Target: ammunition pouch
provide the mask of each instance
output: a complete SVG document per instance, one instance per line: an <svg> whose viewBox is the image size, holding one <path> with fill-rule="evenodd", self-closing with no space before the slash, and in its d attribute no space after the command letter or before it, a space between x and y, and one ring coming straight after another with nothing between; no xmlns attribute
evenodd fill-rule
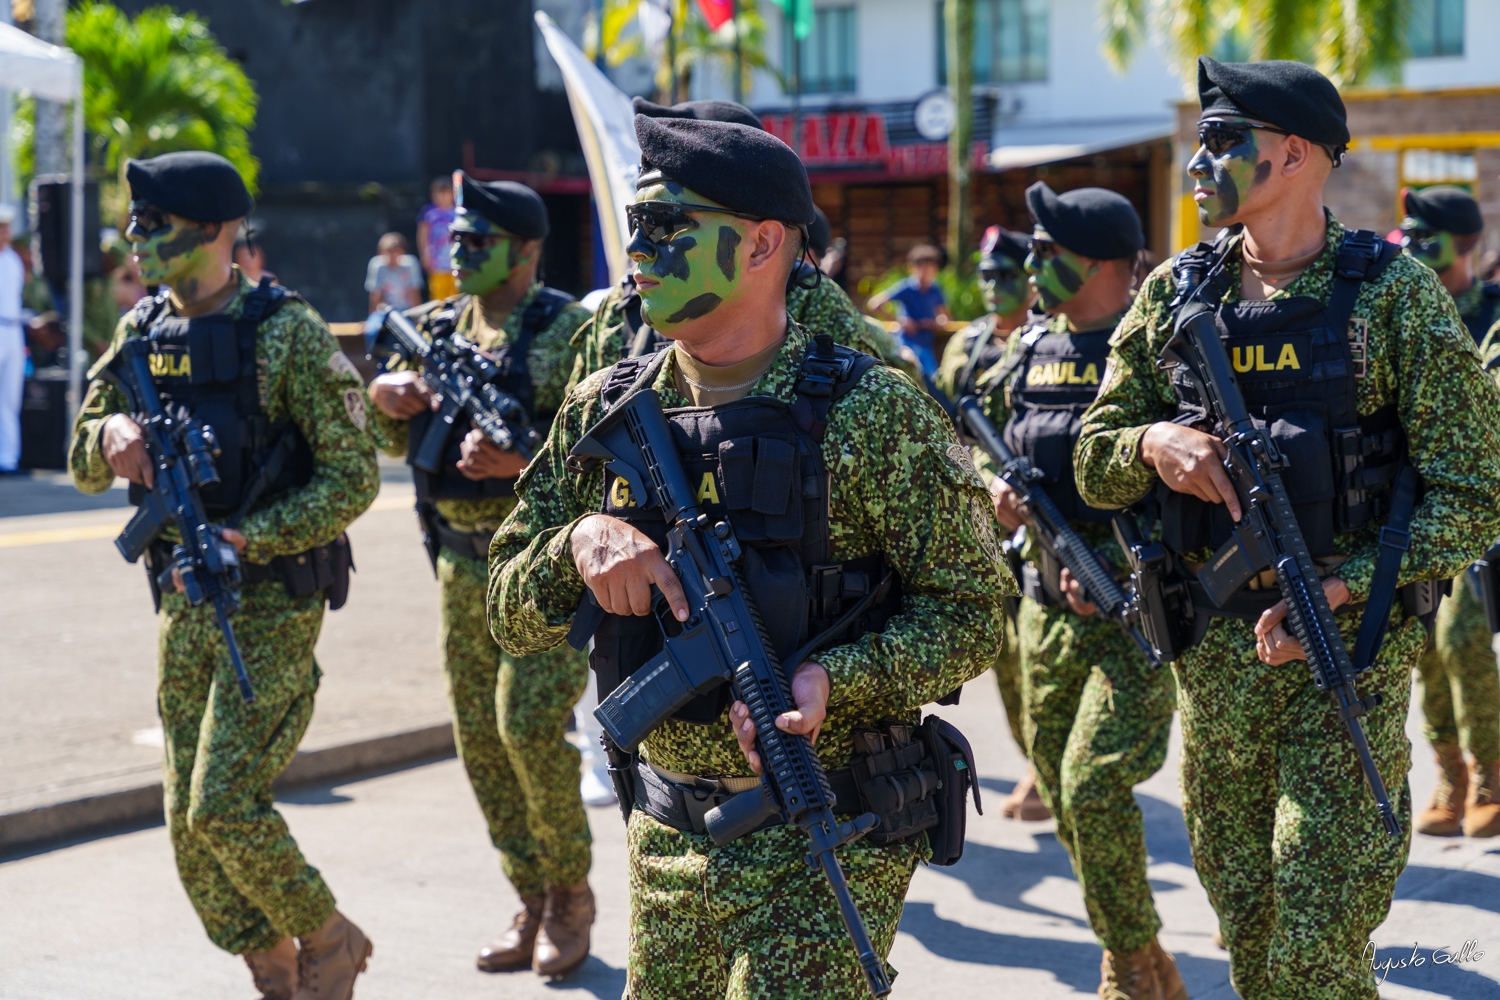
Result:
<svg viewBox="0 0 1500 1000"><path fill-rule="evenodd" d="M709 812L741 794L757 792L763 781L759 778L736 778L718 779L690 776L691 781L680 781L661 773L637 758L629 769L634 785L628 792L634 805L662 824L683 832L706 835L708 831L705 818ZM833 811L841 816L860 813L860 800L849 767L827 772L830 787L834 793ZM784 819L778 814L772 814L746 834L783 824Z"/></svg>
<svg viewBox="0 0 1500 1000"><path fill-rule="evenodd" d="M1474 562L1468 570L1469 582L1484 609L1489 629L1493 633L1500 633L1500 543L1489 549L1483 558Z"/></svg>
<svg viewBox="0 0 1500 1000"><path fill-rule="evenodd" d="M884 846L911 838L936 826L938 822L937 794L942 782L938 766L927 745L919 739L916 727L893 721L885 721L875 728L861 727L853 731L854 753L849 767L863 810L877 815L880 824L866 836L873 843Z"/></svg>
<svg viewBox="0 0 1500 1000"><path fill-rule="evenodd" d="M973 752L968 741L956 727L935 716L928 716L917 730L918 739L925 745L929 757L935 764L940 784L935 797L937 822L926 831L931 852L930 865L949 866L961 860L966 836L967 800L971 792L977 813L982 814L982 804Z"/></svg>
<svg viewBox="0 0 1500 1000"><path fill-rule="evenodd" d="M355 570L351 546L346 533L341 533L333 542L293 555L279 556L264 564L242 563L242 582L246 584L275 581L281 583L289 597L299 600L325 590L330 610L337 611L347 602L351 573Z"/></svg>

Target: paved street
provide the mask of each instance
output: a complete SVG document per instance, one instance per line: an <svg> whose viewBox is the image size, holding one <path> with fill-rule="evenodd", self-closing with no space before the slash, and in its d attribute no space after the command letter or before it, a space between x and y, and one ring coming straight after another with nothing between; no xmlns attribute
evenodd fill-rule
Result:
<svg viewBox="0 0 1500 1000"><path fill-rule="evenodd" d="M108 541L124 513L118 505L48 512L72 502L68 491L41 480L1 494L0 631L8 641L0 670L0 803L33 802L155 776L160 752L137 735L151 731L154 630L139 569L121 561ZM579 976L550 987L527 973L494 978L472 971L472 954L512 913L516 902L500 873L460 766L453 760L282 797L282 808L308 855L327 875L345 909L370 931L378 946L361 998L618 996L624 978L626 899L621 821L613 807L591 811L597 852L592 880L601 900L594 956ZM960 708L941 709L975 740L988 814L970 817L971 840L963 862L951 869L923 869L913 883L893 960L901 972L895 995L1054 998L1093 996L1099 957L1064 853L1050 826L1002 820L995 807L1023 771L989 677L970 683ZM208 944L175 878L166 832L158 827L0 859L0 998L32 1000L204 998L250 995L245 968ZM317 652L326 674L308 744L323 745L445 717L432 640L435 588L415 542L401 470L392 468L378 505L351 529L359 567L350 606L329 618ZM1390 918L1377 934L1378 961L1407 959L1416 942L1423 965L1393 971L1381 995L1399 1000L1422 997L1500 998L1500 850L1482 842L1418 838ZM1167 768L1137 791L1148 821L1153 883L1166 925L1163 942L1177 954L1194 998L1228 1000L1227 962L1210 940L1216 922L1191 866L1179 805L1175 746ZM86 617L60 606L81 579L95 597ZM1434 775L1421 749L1412 778L1417 801L1426 801ZM1439 964L1431 949L1478 941L1463 965Z"/></svg>

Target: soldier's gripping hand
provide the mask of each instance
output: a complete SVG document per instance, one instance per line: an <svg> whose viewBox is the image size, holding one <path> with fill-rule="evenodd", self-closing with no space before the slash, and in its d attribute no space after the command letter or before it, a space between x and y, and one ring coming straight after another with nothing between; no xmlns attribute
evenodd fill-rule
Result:
<svg viewBox="0 0 1500 1000"><path fill-rule="evenodd" d="M807 735L811 743L816 743L822 723L826 717L830 688L830 680L825 668L813 661L803 661L791 678L791 691L796 710L778 715L775 727L789 733ZM739 745L753 771L757 774L764 773L759 753L755 749L756 726L744 702L736 701L730 707L730 718Z"/></svg>
<svg viewBox="0 0 1500 1000"><path fill-rule="evenodd" d="M115 474L149 489L154 485L154 471L146 448L144 432L134 418L125 413L115 413L107 419L101 432L101 450L108 466Z"/></svg>
<svg viewBox="0 0 1500 1000"><path fill-rule="evenodd" d="M245 536L237 530L227 528L223 528L220 532L222 539L233 547L236 553L242 557L248 543ZM172 572L172 579L175 590L179 593L184 593L185 589L180 570L174 566Z"/></svg>
<svg viewBox="0 0 1500 1000"><path fill-rule="evenodd" d="M1079 580L1075 578L1067 567L1062 567L1060 575L1060 583L1070 608L1074 613L1086 618L1097 613L1097 608L1095 604L1087 600L1084 588Z"/></svg>
<svg viewBox="0 0 1500 1000"><path fill-rule="evenodd" d="M402 420L407 420L434 406L435 400L432 392L422 379L420 373L412 371L382 373L370 383L369 392L372 402L391 418Z"/></svg>
<svg viewBox="0 0 1500 1000"><path fill-rule="evenodd" d="M493 443L482 431L475 428L469 431L460 444L461 458L456 467L468 479L477 481L492 478L508 479L518 477L525 469L528 463L516 452L503 450Z"/></svg>
<svg viewBox="0 0 1500 1000"><path fill-rule="evenodd" d="M1287 613L1287 603L1283 599L1261 614L1254 627L1258 658L1269 666L1306 659L1306 655L1301 643L1284 623ZM1322 581L1325 596L1332 611L1351 600L1351 594L1346 583L1337 577L1328 577Z"/></svg>
<svg viewBox="0 0 1500 1000"><path fill-rule="evenodd" d="M1150 426L1141 439L1140 447L1143 464L1154 470L1172 491L1193 495L1210 503L1225 503L1233 520L1238 521L1242 512L1235 492L1223 467L1228 452L1222 442L1212 435L1196 429L1169 422L1159 422Z"/></svg>
<svg viewBox="0 0 1500 1000"><path fill-rule="evenodd" d="M1031 515L1021 501L1019 495L1002 480L997 478L992 481L990 487L997 519L1012 533L1023 524L1031 525Z"/></svg>
<svg viewBox="0 0 1500 1000"><path fill-rule="evenodd" d="M651 586L655 585L666 599L678 620L687 621L689 611L681 585L657 544L648 536L622 520L601 514L595 514L585 518L574 527L570 537L571 548L578 571L604 611L623 616L643 616L652 612Z"/></svg>

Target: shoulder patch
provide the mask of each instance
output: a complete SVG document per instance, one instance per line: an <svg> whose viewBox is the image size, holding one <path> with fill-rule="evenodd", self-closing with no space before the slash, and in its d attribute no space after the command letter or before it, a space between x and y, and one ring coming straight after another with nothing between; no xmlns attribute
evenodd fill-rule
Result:
<svg viewBox="0 0 1500 1000"><path fill-rule="evenodd" d="M345 408L351 420L360 431L365 431L367 423L367 415L364 390L355 388L349 388L343 392L343 400Z"/></svg>
<svg viewBox="0 0 1500 1000"><path fill-rule="evenodd" d="M985 489L982 478L973 462L969 449L957 442L950 442L947 447L945 453L950 463L957 467L961 480L968 481L981 490Z"/></svg>
<svg viewBox="0 0 1500 1000"><path fill-rule="evenodd" d="M336 375L346 374L360 379L359 372L351 359L341 350L336 350L329 355L327 365L331 372Z"/></svg>

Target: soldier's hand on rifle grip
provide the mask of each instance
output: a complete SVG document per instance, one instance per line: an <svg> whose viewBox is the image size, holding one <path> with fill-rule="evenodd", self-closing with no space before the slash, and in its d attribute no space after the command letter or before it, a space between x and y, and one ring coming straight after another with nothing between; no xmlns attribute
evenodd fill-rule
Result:
<svg viewBox="0 0 1500 1000"><path fill-rule="evenodd" d="M104 424L101 435L101 450L108 466L115 474L149 489L154 486L154 470L146 446L144 433L132 415L117 413L108 418Z"/></svg>
<svg viewBox="0 0 1500 1000"><path fill-rule="evenodd" d="M1150 426L1141 439L1140 450L1143 463L1154 470L1172 491L1193 495L1210 503L1226 503L1233 520L1240 520L1242 513L1237 496L1222 464L1228 453L1222 441L1212 435L1196 429L1169 422L1159 422Z"/></svg>
<svg viewBox="0 0 1500 1000"><path fill-rule="evenodd" d="M245 535L233 529L225 528L220 531L220 536L234 548L237 554L243 556L247 543ZM172 579L175 590L179 593L185 593L185 588L181 576L180 569L174 566L172 570Z"/></svg>
<svg viewBox="0 0 1500 1000"><path fill-rule="evenodd" d="M383 373L376 377L369 386L369 394L372 402L391 418L402 420L408 420L435 405L435 398L431 390L422 379L420 373L413 371Z"/></svg>
<svg viewBox="0 0 1500 1000"><path fill-rule="evenodd" d="M776 722L777 728L789 733L808 735L811 742L815 744L826 715L830 689L830 682L826 669L814 661L803 661L791 678L791 693L797 709L778 716ZM730 719L739 745L753 771L757 774L764 773L759 755L755 748L756 726L744 702L736 701L730 706Z"/></svg>
<svg viewBox="0 0 1500 1000"><path fill-rule="evenodd" d="M1306 655L1301 643L1284 623L1287 613L1287 602L1283 599L1261 614L1255 625L1257 657L1270 666L1306 659ZM1322 581L1324 593L1331 611L1350 601L1351 595L1346 584L1339 577L1328 577Z"/></svg>
<svg viewBox="0 0 1500 1000"><path fill-rule="evenodd" d="M1062 567L1060 575L1060 583L1071 610L1078 615L1085 617L1091 616L1097 613L1097 608L1095 604L1087 600L1083 586L1072 574L1068 568Z"/></svg>
<svg viewBox="0 0 1500 1000"><path fill-rule="evenodd" d="M467 478L475 481L492 478L505 479L517 477L525 470L527 463L517 452L503 450L497 446L481 431L476 428L470 430L460 444L461 458L457 465L459 472Z"/></svg>
<svg viewBox="0 0 1500 1000"><path fill-rule="evenodd" d="M1031 516L1016 493L1002 480L997 478L992 481L990 488L997 518L1008 531L1013 532L1023 524L1031 525Z"/></svg>
<svg viewBox="0 0 1500 1000"><path fill-rule="evenodd" d="M581 577L605 612L625 616L644 616L652 612L651 588L653 583L665 597L679 622L689 618L688 605L680 583L658 546L650 537L622 520L601 514L595 514L581 520L573 529L570 538L571 550Z"/></svg>

